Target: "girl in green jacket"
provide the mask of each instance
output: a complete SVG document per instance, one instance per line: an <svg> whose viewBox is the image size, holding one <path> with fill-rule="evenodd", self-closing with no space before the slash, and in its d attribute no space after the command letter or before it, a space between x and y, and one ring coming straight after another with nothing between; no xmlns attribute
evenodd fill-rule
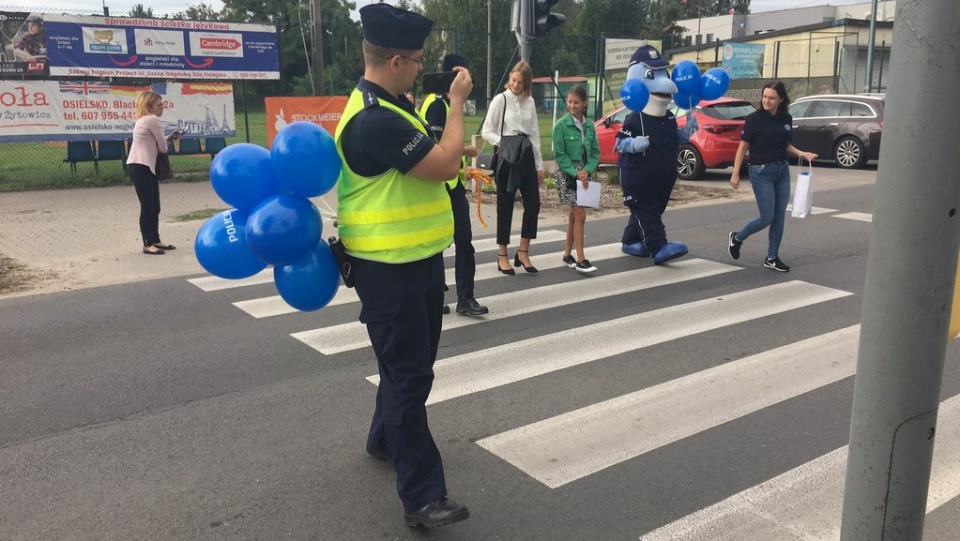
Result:
<svg viewBox="0 0 960 541"><path fill-rule="evenodd" d="M587 105L587 93L579 84L569 91L566 102L568 113L558 120L553 129L553 142L555 158L557 164L556 177L560 203L570 207L566 234L566 240L563 261L569 267L583 273L590 273L598 270L586 258L584 252L584 227L586 215L584 207L577 205L577 182L586 190L599 164L600 154L599 145L594 125L584 115ZM571 251L575 246L578 258L572 258Z"/></svg>

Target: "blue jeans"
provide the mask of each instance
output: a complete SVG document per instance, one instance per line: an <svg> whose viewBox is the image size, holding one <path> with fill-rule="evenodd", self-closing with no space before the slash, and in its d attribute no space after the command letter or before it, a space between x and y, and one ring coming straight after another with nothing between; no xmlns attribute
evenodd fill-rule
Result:
<svg viewBox="0 0 960 541"><path fill-rule="evenodd" d="M789 164L786 160L762 165L750 165L748 169L751 183L760 213L759 217L751 221L736 234L736 240L744 241L750 236L769 226L769 241L767 259L777 258L779 249L783 237L786 207L790 198L790 179Z"/></svg>

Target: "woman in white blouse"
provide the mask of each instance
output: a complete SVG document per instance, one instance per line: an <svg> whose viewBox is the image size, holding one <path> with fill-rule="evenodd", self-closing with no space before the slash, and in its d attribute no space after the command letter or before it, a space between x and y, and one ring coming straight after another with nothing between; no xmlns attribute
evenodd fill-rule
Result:
<svg viewBox="0 0 960 541"><path fill-rule="evenodd" d="M164 104L162 96L152 91L143 91L138 96L135 103L136 121L127 161L129 173L141 205L139 224L143 240L143 253L153 255L164 254L166 250L174 250L175 246L161 242L158 231L160 207L159 184L155 169L158 153L167 153L168 138L164 136L163 128L159 118L163 114Z"/></svg>
<svg viewBox="0 0 960 541"><path fill-rule="evenodd" d="M519 189L522 198L523 210L520 245L512 263L516 267L522 266L527 273L536 273L537 269L531 263L528 251L531 239L536 239L540 201L539 189L544 180L544 167L540 146L540 137L536 104L531 96L532 80L532 68L522 60L511 69L505 91L492 98L482 129L482 138L496 147L500 146L502 136L518 135L524 138L521 157L518 164L510 164L501 159L498 151L494 164L494 176L497 187L497 242L499 246L498 271L508 275L516 274L510 263L508 251L516 191Z"/></svg>

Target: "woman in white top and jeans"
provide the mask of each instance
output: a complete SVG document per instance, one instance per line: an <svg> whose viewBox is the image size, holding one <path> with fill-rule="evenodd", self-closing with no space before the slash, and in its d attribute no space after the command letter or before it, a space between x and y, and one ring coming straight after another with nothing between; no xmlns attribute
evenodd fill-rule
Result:
<svg viewBox="0 0 960 541"><path fill-rule="evenodd" d="M502 135L524 135L529 139L519 164L513 165L504 162L498 155L494 164L494 176L497 187L497 242L499 246L498 271L508 275L516 274L511 267L507 249L509 243L516 191L518 187L522 197L523 211L520 245L512 263L516 268L521 266L529 273L536 273L537 269L531 263L528 252L530 240L536 238L540 199L539 188L544 178L544 167L540 147L540 137L536 104L531 96L532 80L532 68L525 62L521 61L515 65L505 86L506 90L492 99L482 129L482 138L496 147L500 145Z"/></svg>
<svg viewBox="0 0 960 541"><path fill-rule="evenodd" d="M143 241L143 253L153 255L164 254L166 250L174 250L175 246L161 242L158 231L160 207L159 184L155 169L158 153L167 153L168 139L164 136L162 124L158 118L163 115L164 103L162 97L154 91L144 91L139 94L135 102L137 120L134 129L132 141L127 161L129 173L136 190L141 207L139 223Z"/></svg>

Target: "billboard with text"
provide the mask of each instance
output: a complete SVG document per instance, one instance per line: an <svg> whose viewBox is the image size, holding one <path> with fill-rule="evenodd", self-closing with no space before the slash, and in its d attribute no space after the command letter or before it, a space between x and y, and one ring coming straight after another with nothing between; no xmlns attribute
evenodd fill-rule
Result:
<svg viewBox="0 0 960 541"><path fill-rule="evenodd" d="M232 84L215 82L179 83L156 83L144 86L135 86L96 81L0 81L0 142L37 141L104 140L130 139L135 122L135 99L141 91L152 90L162 95L166 104L161 120L166 132L181 130L185 137L231 137L236 135Z"/></svg>
<svg viewBox="0 0 960 541"><path fill-rule="evenodd" d="M50 76L155 78L168 79L279 79L279 49L275 26L269 25L207 21L85 16L44 14L47 57Z"/></svg>

